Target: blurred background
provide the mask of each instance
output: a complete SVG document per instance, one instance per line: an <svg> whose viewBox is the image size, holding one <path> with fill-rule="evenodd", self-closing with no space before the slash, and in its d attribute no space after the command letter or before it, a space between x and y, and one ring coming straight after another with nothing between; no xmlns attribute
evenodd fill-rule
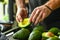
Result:
<svg viewBox="0 0 60 40"><path fill-rule="evenodd" d="M2 33L6 35L12 32L15 32L21 28L17 27L18 26L16 20L15 21L16 9L17 11L16 6L15 0L0 0L0 26L2 30L1 31ZM26 0L25 1L27 9L28 7L28 2L30 1Z"/></svg>
<svg viewBox="0 0 60 40"><path fill-rule="evenodd" d="M14 25L15 17L16 9L15 8L16 4L15 6L15 1L13 0L0 0L0 24L4 26L6 28L2 29L5 31L7 27L8 28L9 26L9 29L12 28L13 23ZM8 29L7 28L7 30L8 30Z"/></svg>

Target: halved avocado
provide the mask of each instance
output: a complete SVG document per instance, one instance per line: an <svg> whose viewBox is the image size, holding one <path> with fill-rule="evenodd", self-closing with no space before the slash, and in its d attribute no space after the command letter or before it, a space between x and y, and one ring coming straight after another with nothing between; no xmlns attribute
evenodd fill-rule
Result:
<svg viewBox="0 0 60 40"><path fill-rule="evenodd" d="M51 37L52 37L56 36L51 32L46 32L42 33L42 39L45 40Z"/></svg>
<svg viewBox="0 0 60 40"><path fill-rule="evenodd" d="M25 18L23 21L18 23L18 26L22 28L23 27L28 27L26 26L30 25L30 23L29 18Z"/></svg>
<svg viewBox="0 0 60 40"><path fill-rule="evenodd" d="M47 38L52 37L55 35L51 32L44 32L43 34L42 32L42 37L49 37Z"/></svg>

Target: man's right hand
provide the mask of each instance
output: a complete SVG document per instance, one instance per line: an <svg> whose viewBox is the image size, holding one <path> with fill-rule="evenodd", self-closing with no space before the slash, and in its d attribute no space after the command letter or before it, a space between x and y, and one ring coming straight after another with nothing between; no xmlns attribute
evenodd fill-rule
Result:
<svg viewBox="0 0 60 40"><path fill-rule="evenodd" d="M26 8L18 8L17 11L16 17L16 21L19 22L23 21L23 19L27 17L27 12Z"/></svg>

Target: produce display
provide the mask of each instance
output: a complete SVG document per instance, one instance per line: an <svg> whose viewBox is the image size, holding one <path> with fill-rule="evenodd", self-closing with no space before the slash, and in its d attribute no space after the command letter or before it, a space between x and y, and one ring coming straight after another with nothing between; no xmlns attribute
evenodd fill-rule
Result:
<svg viewBox="0 0 60 40"><path fill-rule="evenodd" d="M32 27L28 27L32 24L29 22L29 18L25 18L22 22L18 23L18 25L21 29L14 34L13 33L13 37L14 39L23 40L60 40L60 29L56 27L53 27L46 31L45 32L45 27L42 25L37 25L32 29L34 30L30 29ZM33 31L30 31L31 30Z"/></svg>

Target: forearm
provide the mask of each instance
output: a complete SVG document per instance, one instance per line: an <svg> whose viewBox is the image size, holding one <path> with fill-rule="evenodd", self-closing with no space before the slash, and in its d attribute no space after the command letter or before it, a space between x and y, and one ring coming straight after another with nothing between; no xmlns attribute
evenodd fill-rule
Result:
<svg viewBox="0 0 60 40"><path fill-rule="evenodd" d="M17 9L18 8L25 8L25 0L16 0Z"/></svg>
<svg viewBox="0 0 60 40"><path fill-rule="evenodd" d="M50 0L44 5L46 5L52 9L53 10L54 10L60 7L60 0Z"/></svg>

